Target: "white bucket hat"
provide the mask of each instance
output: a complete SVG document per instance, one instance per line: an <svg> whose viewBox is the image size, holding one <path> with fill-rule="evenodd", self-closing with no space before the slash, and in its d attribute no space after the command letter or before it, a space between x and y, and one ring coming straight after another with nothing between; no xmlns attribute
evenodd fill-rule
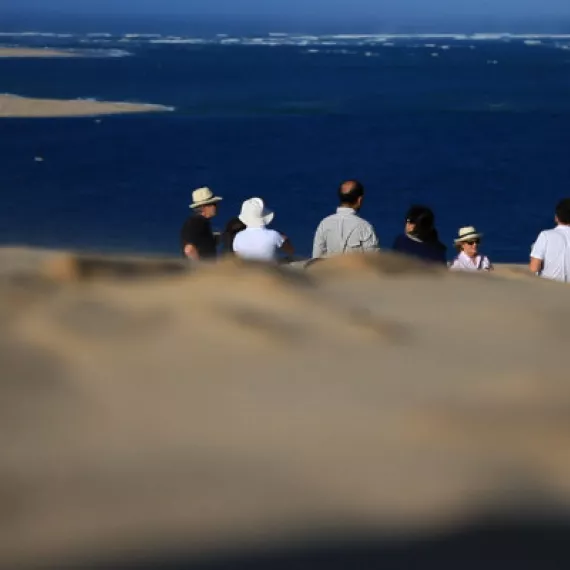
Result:
<svg viewBox="0 0 570 570"><path fill-rule="evenodd" d="M459 229L458 236L454 241L455 245L461 243L468 241L482 238L483 234L477 231L475 227L471 226L467 226Z"/></svg>
<svg viewBox="0 0 570 570"><path fill-rule="evenodd" d="M257 197L253 197L243 202L239 218L247 227L259 228L268 225L274 219L274 213L266 208L262 199Z"/></svg>
<svg viewBox="0 0 570 570"><path fill-rule="evenodd" d="M192 192L192 202L189 207L193 209L212 204L222 201L222 197L215 196L211 190L207 187L203 187L197 189Z"/></svg>

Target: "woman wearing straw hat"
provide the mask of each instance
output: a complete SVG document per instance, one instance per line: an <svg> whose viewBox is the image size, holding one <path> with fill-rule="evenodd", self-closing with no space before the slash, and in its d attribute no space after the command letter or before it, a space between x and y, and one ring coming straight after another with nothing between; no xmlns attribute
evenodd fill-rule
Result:
<svg viewBox="0 0 570 570"><path fill-rule="evenodd" d="M453 241L458 252L457 256L450 265L450 270L471 271L492 271L493 267L488 257L479 253L479 246L483 235L472 226L460 228L457 238Z"/></svg>
<svg viewBox="0 0 570 570"><path fill-rule="evenodd" d="M243 202L239 218L246 228L235 235L233 243L233 249L236 255L242 258L260 261L271 261L276 260L278 251L281 250L290 255L295 251L287 237L274 230L265 227L270 224L274 217L274 213L266 208L262 198L254 197Z"/></svg>

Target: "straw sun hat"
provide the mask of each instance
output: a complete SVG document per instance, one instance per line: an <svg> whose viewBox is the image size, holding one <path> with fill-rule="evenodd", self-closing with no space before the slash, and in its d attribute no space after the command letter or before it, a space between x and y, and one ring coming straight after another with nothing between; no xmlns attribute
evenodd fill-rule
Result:
<svg viewBox="0 0 570 570"><path fill-rule="evenodd" d="M208 187L204 187L196 189L192 193L192 202L189 207L193 209L208 205L217 203L221 201L223 197L215 196L213 193Z"/></svg>
<svg viewBox="0 0 570 570"><path fill-rule="evenodd" d="M477 231L475 227L471 226L467 226L459 229L458 236L454 241L455 244L458 244L473 240L480 239L482 238L483 234Z"/></svg>

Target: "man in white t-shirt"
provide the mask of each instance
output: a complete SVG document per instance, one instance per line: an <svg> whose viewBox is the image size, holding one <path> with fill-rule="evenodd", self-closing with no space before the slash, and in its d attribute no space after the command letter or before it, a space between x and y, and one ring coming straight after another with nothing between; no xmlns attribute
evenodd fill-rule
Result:
<svg viewBox="0 0 570 570"><path fill-rule="evenodd" d="M239 217L246 227L235 236L233 243L233 249L236 255L245 259L261 261L272 261L276 259L278 251L281 250L288 254L293 254L294 250L287 237L274 230L265 227L274 219L274 213L266 209L262 199L255 197L247 200L243 203Z"/></svg>
<svg viewBox="0 0 570 570"><path fill-rule="evenodd" d="M557 225L554 229L546 230L540 233L532 248L530 263L530 269L533 273L549 279L564 282L570 282L570 199L564 199L557 205L555 219Z"/></svg>

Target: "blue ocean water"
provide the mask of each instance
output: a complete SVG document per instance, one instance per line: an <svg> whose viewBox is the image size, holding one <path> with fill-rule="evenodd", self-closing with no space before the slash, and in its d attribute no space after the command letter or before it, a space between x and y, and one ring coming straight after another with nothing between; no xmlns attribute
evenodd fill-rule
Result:
<svg viewBox="0 0 570 570"><path fill-rule="evenodd" d="M0 242L119 251L148 251L178 254L178 231L187 214L192 188L207 184L225 198L217 223L219 228L238 211L242 200L258 194L276 211L275 226L289 235L302 255L310 252L313 232L320 219L336 208L336 188L342 179L358 177L368 189L362 214L376 226L382 244L388 246L402 228L405 211L411 203L426 203L434 209L442 239L450 245L458 226L475 225L485 233L485 250L495 261L524 262L538 230L551 225L554 205L559 198L570 195L570 37L528 38L505 36L386 37L298 36L290 34L192 37L160 35L146 36L106 31L96 33L0 35L0 45L50 46L83 51L89 57L72 59L0 59L0 92L37 97L76 98L157 103L175 107L174 113L71 119L0 119Z"/></svg>

